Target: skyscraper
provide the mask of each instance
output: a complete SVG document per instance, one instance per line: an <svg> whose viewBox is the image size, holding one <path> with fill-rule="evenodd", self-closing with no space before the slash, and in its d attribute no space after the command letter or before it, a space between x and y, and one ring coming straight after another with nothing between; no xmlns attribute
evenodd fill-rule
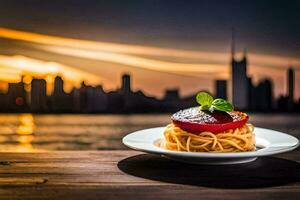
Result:
<svg viewBox="0 0 300 200"><path fill-rule="evenodd" d="M292 110L293 109L294 99L294 87L295 77L295 73L293 68L289 68L288 71L287 83L288 87L287 89L288 91L288 110Z"/></svg>
<svg viewBox="0 0 300 200"><path fill-rule="evenodd" d="M73 99L71 94L69 94L65 93L63 88L64 84L64 83L63 79L59 76L58 75L55 79L54 85L54 89L53 93L51 97L51 102L52 110L55 112L68 112L72 111L73 105Z"/></svg>
<svg viewBox="0 0 300 200"><path fill-rule="evenodd" d="M273 108L273 101L272 103L273 96L273 92L272 94L273 89L273 85L271 81L272 80L267 79L260 81L260 82L254 89L254 93L255 105L254 110L261 111L271 111Z"/></svg>
<svg viewBox="0 0 300 200"><path fill-rule="evenodd" d="M167 101L178 101L180 98L179 94L179 90L177 89L169 89L165 91L165 95L164 100Z"/></svg>
<svg viewBox="0 0 300 200"><path fill-rule="evenodd" d="M9 104L9 108L14 111L24 111L24 108L25 110L27 106L26 95L26 91L25 91L23 79L21 80L23 81L16 83L9 83L8 86L8 91L7 95Z"/></svg>
<svg viewBox="0 0 300 200"><path fill-rule="evenodd" d="M108 99L106 95L105 96L105 92L102 87L103 86L99 86L95 87L89 87L87 90L87 111L90 112L105 112L107 108L107 103L108 105L107 99Z"/></svg>
<svg viewBox="0 0 300 200"><path fill-rule="evenodd" d="M124 93L130 93L131 91L131 78L129 74L124 74L122 77L122 82L121 91Z"/></svg>
<svg viewBox="0 0 300 200"><path fill-rule="evenodd" d="M235 58L234 34L233 32L232 39L232 50L231 54L232 54L231 68L232 80L232 100L234 105L239 109L247 109L248 105L248 84L247 69L247 65L246 50L242 59L243 60L236 61Z"/></svg>
<svg viewBox="0 0 300 200"><path fill-rule="evenodd" d="M42 112L47 110L47 105L46 86L46 81L43 79L33 79L31 82L31 105L30 107L33 112Z"/></svg>
<svg viewBox="0 0 300 200"><path fill-rule="evenodd" d="M54 84L54 88L53 95L62 95L64 93L63 86L63 81L61 77L60 76L56 76L55 79Z"/></svg>
<svg viewBox="0 0 300 200"><path fill-rule="evenodd" d="M294 99L294 85L295 77L295 73L293 68L289 68L288 71L288 96L292 99Z"/></svg>
<svg viewBox="0 0 300 200"><path fill-rule="evenodd" d="M215 96L216 98L220 98L227 99L227 81L225 80L216 80L215 83Z"/></svg>

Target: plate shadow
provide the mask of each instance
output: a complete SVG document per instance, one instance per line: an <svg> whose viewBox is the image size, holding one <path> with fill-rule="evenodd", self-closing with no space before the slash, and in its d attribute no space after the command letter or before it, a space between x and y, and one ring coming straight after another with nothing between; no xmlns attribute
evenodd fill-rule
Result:
<svg viewBox="0 0 300 200"><path fill-rule="evenodd" d="M118 162L118 168L125 173L138 177L169 183L191 185L218 188L238 189L245 188L256 188L278 186L300 181L300 163L284 159L272 157L263 157L259 158L255 161L249 163L230 165L203 165L187 164L174 161L156 155L144 154L126 158Z"/></svg>

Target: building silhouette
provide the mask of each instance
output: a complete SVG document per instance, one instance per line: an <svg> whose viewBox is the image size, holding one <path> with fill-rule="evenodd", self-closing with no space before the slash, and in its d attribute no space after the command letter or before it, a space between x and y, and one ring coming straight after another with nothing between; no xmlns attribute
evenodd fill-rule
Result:
<svg viewBox="0 0 300 200"><path fill-rule="evenodd" d="M59 113L67 112L76 113L135 113L174 112L186 108L198 105L195 99L197 93L191 95L183 98L180 95L178 89L167 89L163 98L159 99L150 96L146 96L142 91L132 91L131 86L131 77L128 73L121 77L121 87L115 91L105 92L101 85L95 86L86 85L83 81L79 88L73 88L69 94L64 91L64 80L59 76L55 77L53 93L48 97L46 91L46 81L43 79L37 79L33 78L31 82L31 92L26 92L23 80L17 83L9 83L7 93L0 93L1 112L33 112L38 113L42 112ZM300 99L297 103L293 101L294 91L294 71L291 67L287 72L288 80L287 95L282 95L277 101L277 107L274 108L273 85L272 80L266 79L262 80L255 85L252 82L252 78L246 76L247 84L246 83L247 93L247 105L244 109L251 111L257 111L268 112L275 109L279 111L300 111ZM215 80L215 98L227 98L227 80ZM247 68L247 61L242 66L243 70ZM29 102L27 98L28 94L30 97Z"/></svg>
<svg viewBox="0 0 300 200"><path fill-rule="evenodd" d="M273 92L273 84L271 80L267 79L261 80L256 86L252 82L252 78L247 75L247 54L245 50L242 60L237 61L235 58L235 47L234 34L232 37L232 48L231 52L232 60L231 64L232 74L232 101L235 108L240 110L259 111L269 112L279 108L279 109L288 110L290 107L290 111L292 111L292 107L294 107L293 97L289 96L293 96L294 84L294 75L292 70L289 70L288 75L288 85L289 97L281 97L278 102L279 102L277 108L275 108ZM289 101L291 103L286 103Z"/></svg>
<svg viewBox="0 0 300 200"><path fill-rule="evenodd" d="M106 112L107 105L108 101L108 99L101 85L98 86L94 87L89 86L87 90L87 111L88 113L99 112Z"/></svg>
<svg viewBox="0 0 300 200"><path fill-rule="evenodd" d="M198 105L195 99L197 93L181 98L179 89L166 89L163 98L159 99L154 97L145 95L141 90L136 91L132 90L130 74L124 74L121 78L121 85L117 90L106 92L101 85L95 86L88 85L84 82L77 88L73 88L70 93L64 92L64 81L62 77L56 75L52 93L48 96L46 92L47 90L46 80L33 78L30 85L31 90L29 91L23 80L23 75L20 82L14 83L8 83L8 90L0 92L0 112L7 112L62 113L66 112L75 113L149 113L174 112L186 108ZM293 68L289 68L287 72L287 94L281 96L275 100L273 94L273 84L271 80L267 79L261 80L257 84L253 84L251 77L247 76L247 56L245 51L242 60L235 60L235 49L234 37L232 37L231 63L232 75L232 96L235 109L242 110L267 112L274 111L289 111L296 112L300 111L300 98L296 103L294 100L295 72ZM226 80L215 80L215 97L220 98L227 99L227 87L228 85Z"/></svg>
<svg viewBox="0 0 300 200"><path fill-rule="evenodd" d="M120 96L121 94L121 99L123 100L119 101L123 103L123 107L121 110L126 113L128 113L133 110L136 110L137 104L140 102L137 100L137 96L135 95L134 94L131 89L131 76L128 74L123 74L121 80L121 87L119 91L118 91Z"/></svg>
<svg viewBox="0 0 300 200"><path fill-rule="evenodd" d="M25 85L23 81L23 77L22 75L21 81L16 83L9 83L8 86L7 98L8 106L9 109L14 112L27 111L27 100L25 88Z"/></svg>
<svg viewBox="0 0 300 200"><path fill-rule="evenodd" d="M246 51L244 51L244 54L242 59L240 60L236 60L235 57L235 49L234 32L232 33L231 60L231 66L232 86L232 101L235 106L239 109L244 110L248 108L248 86L247 67L247 58Z"/></svg>
<svg viewBox="0 0 300 200"><path fill-rule="evenodd" d="M1 104L0 108L0 112L5 112L9 110L8 103L7 94L2 92L0 92L0 106Z"/></svg>
<svg viewBox="0 0 300 200"><path fill-rule="evenodd" d="M180 100L179 92L178 89L167 89L165 92L164 100L167 101L176 101Z"/></svg>
<svg viewBox="0 0 300 200"><path fill-rule="evenodd" d="M227 96L227 81L225 80L216 80L215 83L215 97L217 98L228 99Z"/></svg>
<svg viewBox="0 0 300 200"><path fill-rule="evenodd" d="M287 71L287 95L281 95L278 100L277 103L277 107L279 111L300 111L300 98L298 103L294 102L294 93L295 77L295 73L293 68L291 66Z"/></svg>
<svg viewBox="0 0 300 200"><path fill-rule="evenodd" d="M63 93L64 93L64 91L63 86L64 88L64 83L62 79L62 77L58 76L56 76L55 79L54 84L54 88L53 95L59 95Z"/></svg>
<svg viewBox="0 0 300 200"><path fill-rule="evenodd" d="M43 79L32 79L31 84L31 93L30 108L32 112L46 112L47 110L47 102L46 85L46 81Z"/></svg>
<svg viewBox="0 0 300 200"><path fill-rule="evenodd" d="M131 78L129 74L125 74L123 75L122 76L122 81L121 88L121 92L125 94L128 93L132 92L131 91Z"/></svg>
<svg viewBox="0 0 300 200"><path fill-rule="evenodd" d="M57 76L55 78L54 84L54 88L53 92L51 96L51 109L55 112L72 112L73 110L73 103L72 94L68 94L64 92L64 82L62 78L63 77Z"/></svg>
<svg viewBox="0 0 300 200"><path fill-rule="evenodd" d="M289 68L288 71L288 94L291 99L294 99L294 87L295 77L295 73L293 68Z"/></svg>
<svg viewBox="0 0 300 200"><path fill-rule="evenodd" d="M272 94L273 89L273 85L271 81L272 80L266 79L261 81L260 81L257 86L252 86L252 83L251 86L253 92L251 93L252 98L248 100L250 100L250 105L253 106L248 109L255 111L271 111L273 108L273 92Z"/></svg>
<svg viewBox="0 0 300 200"><path fill-rule="evenodd" d="M288 87L288 109L289 111L293 109L294 103L294 91L295 77L295 73L293 68L289 68L287 74L288 72L288 80L287 78L288 84L287 83Z"/></svg>
<svg viewBox="0 0 300 200"><path fill-rule="evenodd" d="M77 100L78 106L78 110L83 112L87 112L88 108L88 87L85 83L84 80L81 84L80 88L78 90L78 95L79 95Z"/></svg>

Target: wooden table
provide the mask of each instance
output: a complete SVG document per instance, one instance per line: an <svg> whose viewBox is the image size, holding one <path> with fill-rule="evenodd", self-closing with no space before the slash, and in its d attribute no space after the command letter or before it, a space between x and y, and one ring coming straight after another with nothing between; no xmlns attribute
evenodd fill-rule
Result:
<svg viewBox="0 0 300 200"><path fill-rule="evenodd" d="M252 163L227 166L205 166L182 164L156 156L130 151L82 151L31 153L0 153L0 199L119 199L213 199L217 198L224 199L256 199L300 199L300 163L296 162L300 160L300 153L298 149L292 152L273 157L260 158Z"/></svg>

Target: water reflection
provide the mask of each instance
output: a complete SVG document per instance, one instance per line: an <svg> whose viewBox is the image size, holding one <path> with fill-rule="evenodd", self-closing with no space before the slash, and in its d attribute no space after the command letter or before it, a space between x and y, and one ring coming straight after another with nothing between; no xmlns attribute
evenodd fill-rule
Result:
<svg viewBox="0 0 300 200"><path fill-rule="evenodd" d="M33 133L34 123L34 119L32 114L21 114L21 116L20 114L18 118L19 120L19 126L17 128L17 134L22 135L31 135Z"/></svg>
<svg viewBox="0 0 300 200"><path fill-rule="evenodd" d="M102 150L115 149L113 150L127 149L121 142L122 137L131 132L142 129L147 128L163 126L170 123L170 115L68 115L55 115L7 114L0 114L0 152L31 152L42 151L65 150ZM251 114L251 121L255 126L269 128L289 133L296 136L300 136L300 115L283 115L275 114L269 115Z"/></svg>
<svg viewBox="0 0 300 200"><path fill-rule="evenodd" d="M32 114L22 114L18 116L19 122L19 124L16 131L17 135L17 139L18 145L17 143L15 151L20 152L32 152L36 150L33 147L32 142L34 138L33 132L34 128L34 119Z"/></svg>

